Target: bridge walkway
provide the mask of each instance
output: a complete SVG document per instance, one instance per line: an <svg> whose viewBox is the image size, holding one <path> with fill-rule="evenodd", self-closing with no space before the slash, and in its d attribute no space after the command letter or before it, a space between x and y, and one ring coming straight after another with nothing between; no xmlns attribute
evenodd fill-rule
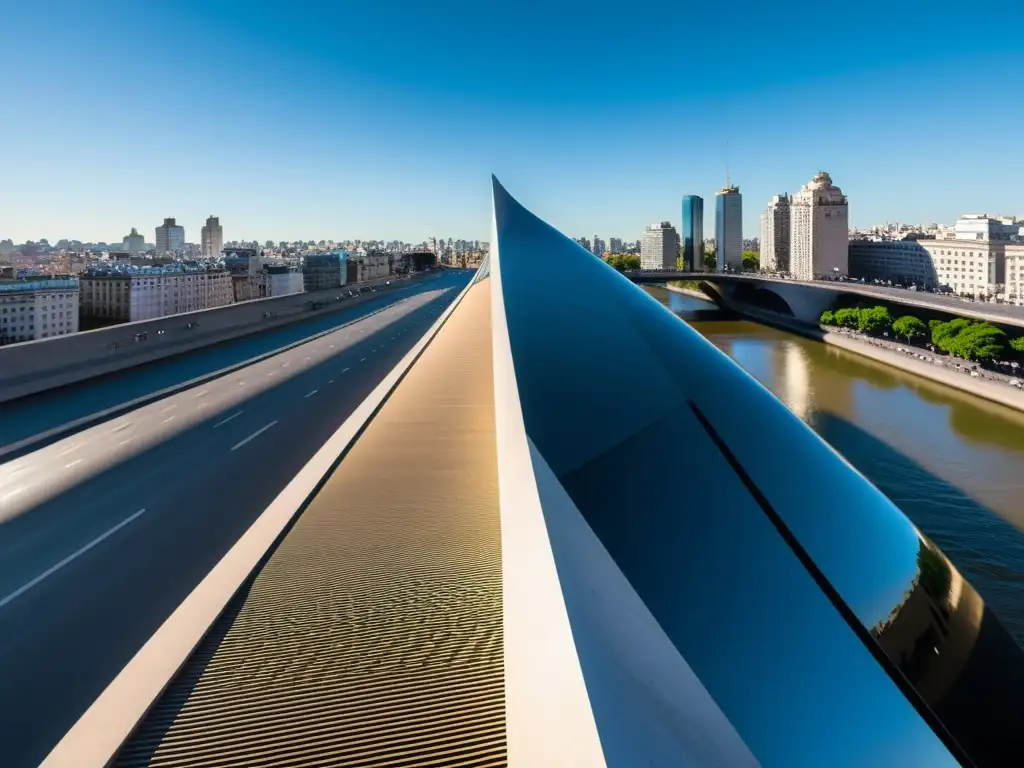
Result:
<svg viewBox="0 0 1024 768"><path fill-rule="evenodd" d="M506 764L501 562L490 323L490 288L487 280L475 284L285 537L233 601L113 762L121 768L149 765L177 768L208 766L498 766Z"/></svg>

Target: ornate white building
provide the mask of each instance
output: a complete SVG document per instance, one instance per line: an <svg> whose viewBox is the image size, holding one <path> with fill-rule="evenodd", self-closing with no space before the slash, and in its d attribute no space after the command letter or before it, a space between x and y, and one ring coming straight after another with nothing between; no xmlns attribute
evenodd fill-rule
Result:
<svg viewBox="0 0 1024 768"><path fill-rule="evenodd" d="M832 277L848 275L848 253L849 231L848 202L841 189L835 186L827 172L821 171L792 198L791 211L790 272L794 278L808 280L824 276Z"/></svg>
<svg viewBox="0 0 1024 768"><path fill-rule="evenodd" d="M760 265L762 270L772 272L790 272L790 242L791 196L784 193L773 197L771 203L762 214L760 234Z"/></svg>

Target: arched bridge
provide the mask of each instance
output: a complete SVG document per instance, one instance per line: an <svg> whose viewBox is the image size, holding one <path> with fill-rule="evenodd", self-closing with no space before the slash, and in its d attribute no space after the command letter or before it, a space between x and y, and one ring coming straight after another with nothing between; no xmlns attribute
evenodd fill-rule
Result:
<svg viewBox="0 0 1024 768"><path fill-rule="evenodd" d="M635 283L659 283L671 281L695 281L710 300L724 307L734 309L754 307L793 317L801 322L816 323L823 311L850 305L850 299L875 300L997 323L1024 328L1024 308L1003 304L969 302L950 296L849 282L807 281L775 278L752 274L739 274L662 270L630 270L623 274Z"/></svg>

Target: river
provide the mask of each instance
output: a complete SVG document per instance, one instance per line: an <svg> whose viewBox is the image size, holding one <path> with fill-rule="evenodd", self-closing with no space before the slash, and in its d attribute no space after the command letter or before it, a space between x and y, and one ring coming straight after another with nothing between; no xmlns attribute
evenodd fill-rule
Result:
<svg viewBox="0 0 1024 768"><path fill-rule="evenodd" d="M1020 644L1024 640L1024 414L930 382L848 352L768 327L738 319L708 303L650 285L648 292L679 315L767 387L888 496L904 511L917 527L938 544L987 601Z"/></svg>

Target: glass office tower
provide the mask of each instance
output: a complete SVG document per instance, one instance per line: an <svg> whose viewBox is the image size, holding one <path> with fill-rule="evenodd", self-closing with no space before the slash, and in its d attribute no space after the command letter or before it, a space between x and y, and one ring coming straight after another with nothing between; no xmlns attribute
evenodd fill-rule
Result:
<svg viewBox="0 0 1024 768"><path fill-rule="evenodd" d="M684 269L688 271L700 271L704 270L703 231L703 198L693 195L685 195L682 200L682 232Z"/></svg>
<svg viewBox="0 0 1024 768"><path fill-rule="evenodd" d="M716 236L717 272L742 272L743 235L742 230L742 199L738 186L728 185L716 194Z"/></svg>

